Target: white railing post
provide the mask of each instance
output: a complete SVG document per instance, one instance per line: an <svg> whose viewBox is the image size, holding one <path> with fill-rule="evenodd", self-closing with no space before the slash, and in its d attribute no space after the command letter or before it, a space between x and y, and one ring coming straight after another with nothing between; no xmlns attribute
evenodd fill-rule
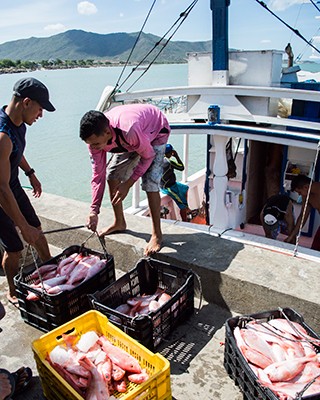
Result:
<svg viewBox="0 0 320 400"><path fill-rule="evenodd" d="M220 229L225 229L229 228L228 217L228 211L226 205L226 201L225 197L227 188L228 181L227 176L228 168L226 154L226 145L228 138L227 136L214 135L215 153L214 164L210 168L213 172L214 177L213 182L213 188L210 193L210 199L209 203L210 213L210 224L214 227Z"/></svg>
<svg viewBox="0 0 320 400"><path fill-rule="evenodd" d="M140 204L140 178L138 181L137 180L133 186L133 190L132 188L133 193L132 198L132 207L134 210L139 208Z"/></svg>
<svg viewBox="0 0 320 400"><path fill-rule="evenodd" d="M183 172L182 173L182 182L187 182L188 178L188 174L189 156L189 134L184 134L183 137L184 141L183 142L183 160L185 168Z"/></svg>

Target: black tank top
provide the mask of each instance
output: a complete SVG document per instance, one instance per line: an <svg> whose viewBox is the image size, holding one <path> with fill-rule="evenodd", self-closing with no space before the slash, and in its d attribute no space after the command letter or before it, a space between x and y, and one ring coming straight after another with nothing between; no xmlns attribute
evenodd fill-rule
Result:
<svg viewBox="0 0 320 400"><path fill-rule="evenodd" d="M10 164L11 172L9 185L12 190L16 187L21 185L18 178L19 170L19 165L21 161L24 151L26 143L25 139L26 131L26 126L23 122L19 127L13 124L13 123L9 117L5 112L6 105L0 109L0 132L3 132L7 134L12 142L13 148L10 157Z"/></svg>

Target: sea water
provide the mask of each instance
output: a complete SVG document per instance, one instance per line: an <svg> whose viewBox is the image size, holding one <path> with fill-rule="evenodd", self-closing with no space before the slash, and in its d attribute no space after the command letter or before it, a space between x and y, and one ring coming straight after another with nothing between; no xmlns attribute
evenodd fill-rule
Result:
<svg viewBox="0 0 320 400"><path fill-rule="evenodd" d="M96 107L105 86L113 86L117 83L121 84L132 71L132 67L127 67L124 71L122 78L118 83L119 76L123 71L123 67L99 67L90 68L55 70L46 70L24 73L0 75L0 94L1 106L8 103L12 95L12 89L15 82L23 77L32 76L42 81L49 89L51 102L55 105L56 111L52 113L45 111L43 117L27 129L27 144L25 155L29 163L36 171L37 176L42 184L43 191L73 199L87 202L91 202L91 191L90 187L91 169L87 146L79 137L79 128L80 120L84 113ZM133 90L187 85L187 64L178 65L155 65L134 85ZM195 138L191 139L191 143L196 150L191 157L189 169L189 173L196 172L199 168L198 151L204 154L205 144L205 135L200 140ZM182 156L183 141L182 135L176 135L169 140ZM125 91L144 71L138 69L120 90ZM23 185L28 186L30 181L20 172L20 178ZM126 208L131 205L131 196L130 193L124 204ZM111 206L107 194L104 199L103 206ZM203 158L203 168L206 164Z"/></svg>
<svg viewBox="0 0 320 400"><path fill-rule="evenodd" d="M124 71L122 67L99 67L95 68L87 68L56 70L44 70L27 73L7 74L0 75L0 105L7 105L12 95L12 89L15 82L23 77L32 76L46 84L50 92L50 99L57 110L52 113L44 111L44 116L27 129L27 144L25 155L31 167L35 169L38 178L42 184L43 191L65 197L90 203L91 199L90 181L91 177L91 166L86 145L79 137L79 126L80 120L84 113L96 107L105 86L113 86L122 83L132 71L132 67L127 67ZM188 81L188 64L171 65L153 65L134 86L131 90L178 86L186 86ZM188 168L189 175L205 167L206 135L191 135ZM182 156L183 140L182 135L172 135L169 141ZM144 71L138 69L127 81L121 90L125 91ZM30 185L28 179L20 173L21 183L26 186ZM123 204L126 208L131 205L131 193ZM105 195L103 206L110 207L109 196ZM121 73L123 75L119 83L118 81ZM311 70L307 64L305 70ZM314 63L312 72L316 72Z"/></svg>

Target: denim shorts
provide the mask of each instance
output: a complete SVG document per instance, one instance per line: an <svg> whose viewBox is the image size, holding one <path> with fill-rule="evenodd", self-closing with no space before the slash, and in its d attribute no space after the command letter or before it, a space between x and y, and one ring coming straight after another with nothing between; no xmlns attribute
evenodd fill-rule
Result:
<svg viewBox="0 0 320 400"><path fill-rule="evenodd" d="M123 182L129 179L134 169L137 165L141 157L135 152L127 152L125 153L116 153L112 154L107 167L107 180L118 180ZM165 148L165 144L161 145L153 146L156 155L151 165L142 177L142 190L149 192L158 192L160 188L160 182L163 171L163 164Z"/></svg>
<svg viewBox="0 0 320 400"><path fill-rule="evenodd" d="M24 247L16 228L14 223L11 218L7 215L0 206L0 237L1 243L4 248L6 252L17 252L22 251ZM29 199L21 185L13 190L13 193L18 205L21 212L25 218L29 225L38 228L42 225L41 224Z"/></svg>

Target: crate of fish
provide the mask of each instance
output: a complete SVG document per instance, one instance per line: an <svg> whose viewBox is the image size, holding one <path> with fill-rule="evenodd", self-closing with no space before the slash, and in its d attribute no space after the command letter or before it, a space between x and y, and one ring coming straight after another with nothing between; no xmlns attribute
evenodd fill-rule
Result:
<svg viewBox="0 0 320 400"><path fill-rule="evenodd" d="M320 353L320 337L304 321L303 317L291 308L280 309L230 318L225 323L226 333L224 359L224 367L229 375L241 389L246 400L265 400L296 399L315 400L320 398Z"/></svg>
<svg viewBox="0 0 320 400"><path fill-rule="evenodd" d="M148 348L154 350L173 330L176 326L192 314L194 310L194 273L190 270L183 269L152 258L140 259L134 268L108 287L89 296L92 302L93 308L101 312L109 318L111 322Z"/></svg>
<svg viewBox="0 0 320 400"><path fill-rule="evenodd" d="M170 363L162 355L153 353L110 322L106 316L95 310L90 310L44 335L32 343L32 348L44 394L48 400L81 400L91 398L131 400L135 399L144 400L171 400ZM99 392L99 397L93 397Z"/></svg>
<svg viewBox="0 0 320 400"><path fill-rule="evenodd" d="M74 245L66 248L63 252L44 263L28 271L21 269L19 274L15 276L14 280L21 316L25 322L45 332L49 331L90 309L91 305L87 295L103 288L115 281L115 269L113 256L104 252L99 252L82 246Z"/></svg>

